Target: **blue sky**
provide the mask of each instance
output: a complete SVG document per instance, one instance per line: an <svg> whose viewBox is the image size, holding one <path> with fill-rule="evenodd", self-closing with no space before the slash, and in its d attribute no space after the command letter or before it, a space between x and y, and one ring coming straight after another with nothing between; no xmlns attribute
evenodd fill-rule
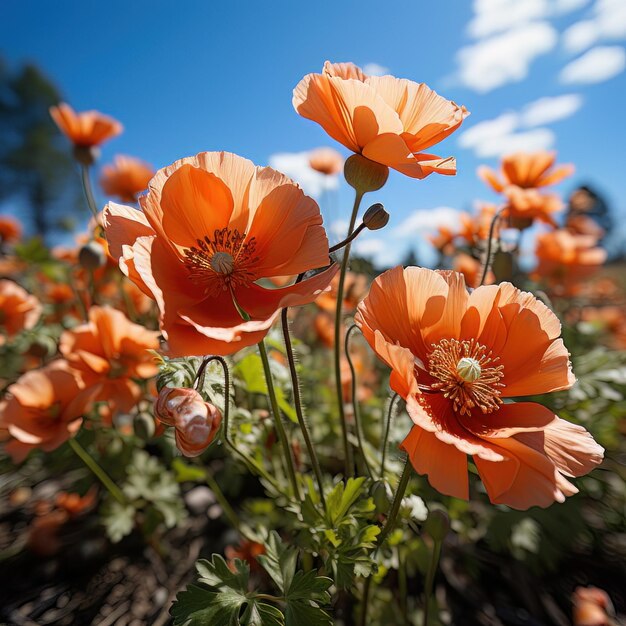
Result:
<svg viewBox="0 0 626 626"><path fill-rule="evenodd" d="M565 195L578 183L590 183L606 195L613 209L626 215L626 180L624 158L626 127L622 112L626 95L626 3L622 0L481 0L455 3L371 0L309 3L239 1L235 2L131 0L102 2L65 0L3 0L0 27L0 50L11 62L34 61L58 84L67 101L78 109L96 108L121 120L126 132L105 146L102 162L109 162L115 153L132 154L160 167L203 150L230 150L263 165L272 162L275 154L298 153L323 145L338 147L317 124L299 117L291 106L291 90L306 73L319 72L325 59L376 65L396 76L424 82L448 98L466 106L472 112L462 128L433 150L441 156L457 156L457 177L431 176L420 182L392 172L386 188L368 198L385 204L393 217L385 231L371 234L361 245L383 263L398 261L408 247L420 245L427 227L438 221L454 221L454 214L439 207L471 210L476 200L496 198L474 174L479 163L497 164L497 155L507 148L557 148L560 162L575 162L578 173L558 188ZM347 219L351 202L350 191L342 183L328 221ZM302 158L283 159L288 174L299 175Z"/></svg>

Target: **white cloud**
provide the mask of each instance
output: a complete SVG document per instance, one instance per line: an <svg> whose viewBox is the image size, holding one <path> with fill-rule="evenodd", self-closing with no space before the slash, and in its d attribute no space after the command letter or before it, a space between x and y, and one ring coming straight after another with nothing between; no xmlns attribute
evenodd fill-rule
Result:
<svg viewBox="0 0 626 626"><path fill-rule="evenodd" d="M356 255L368 258L378 267L389 267L398 263L401 252L398 246L392 242L382 238L367 237L362 239L357 239L353 245L353 249Z"/></svg>
<svg viewBox="0 0 626 626"><path fill-rule="evenodd" d="M531 64L536 58L552 50L557 43L557 32L548 22L535 22L524 24L497 35L463 48L456 54L459 66L458 77L462 84L476 91L484 93L511 82L518 82L527 77Z"/></svg>
<svg viewBox="0 0 626 626"><path fill-rule="evenodd" d="M583 99L581 95L577 94L568 94L554 97L544 97L530 103L524 107L521 116L521 125L532 128L564 119L573 115L579 110L583 103Z"/></svg>
<svg viewBox="0 0 626 626"><path fill-rule="evenodd" d="M388 68L377 63L371 62L373 63L368 63L363 66L363 72L368 75L375 76L381 76L385 75L389 73L389 68Z"/></svg>
<svg viewBox="0 0 626 626"><path fill-rule="evenodd" d="M476 149L486 141L496 138L511 134L519 126L519 117L517 113L513 112L507 112L491 120L485 120L474 125L460 135L458 141L460 147L465 148Z"/></svg>
<svg viewBox="0 0 626 626"><path fill-rule="evenodd" d="M334 220L327 228L328 232L332 235L335 240L340 241L344 239L348 235L349 222L345 220Z"/></svg>
<svg viewBox="0 0 626 626"><path fill-rule="evenodd" d="M546 0L474 0L474 18L468 23L467 31L470 36L476 38L483 38L513 27L525 22L544 18L548 11Z"/></svg>
<svg viewBox="0 0 626 626"><path fill-rule="evenodd" d="M555 12L559 14L565 14L579 9L583 7L588 4L589 0L556 0Z"/></svg>
<svg viewBox="0 0 626 626"><path fill-rule="evenodd" d="M415 211L398 226L394 230L392 234L396 237L409 237L419 233L434 231L440 226L444 226L454 230L459 224L459 211L453 208L447 207L437 207L432 209L423 209Z"/></svg>
<svg viewBox="0 0 626 626"><path fill-rule="evenodd" d="M526 152L532 152L542 150L548 150L554 146L556 138L552 130L545 128L539 128L531 130L513 133L499 137L494 137L480 144L475 150L476 155L483 158L492 157L499 157L505 154L521 151Z"/></svg>
<svg viewBox="0 0 626 626"><path fill-rule="evenodd" d="M578 53L601 41L626 39L626 2L622 0L596 0L591 16L570 26L563 34L563 46L569 53Z"/></svg>
<svg viewBox="0 0 626 626"><path fill-rule="evenodd" d="M309 164L309 152L301 152L297 153L278 153L270 156L269 161L270 166L279 171L287 175L300 184L305 193L315 197L319 197L323 191L328 190L337 189L339 185L339 180L338 176L330 176L322 174L312 169Z"/></svg>
<svg viewBox="0 0 626 626"><path fill-rule="evenodd" d="M559 75L560 82L568 84L587 84L603 82L612 78L623 72L626 67L626 51L620 46L600 46L590 50L564 67Z"/></svg>

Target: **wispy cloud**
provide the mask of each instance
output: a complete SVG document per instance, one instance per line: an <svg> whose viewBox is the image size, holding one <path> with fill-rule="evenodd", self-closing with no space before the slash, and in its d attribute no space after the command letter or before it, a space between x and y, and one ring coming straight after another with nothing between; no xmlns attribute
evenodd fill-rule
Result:
<svg viewBox="0 0 626 626"><path fill-rule="evenodd" d="M555 47L558 39L557 31L548 22L535 22L524 24L492 37L483 39L472 45L462 48L457 52L458 70L458 78L462 84L476 91L484 93L512 82L518 82L527 77L531 64L536 58L549 52Z"/></svg>
<svg viewBox="0 0 626 626"><path fill-rule="evenodd" d="M519 151L532 151L549 149L554 146L556 137L553 130L541 126L565 119L576 113L583 104L583 98L578 94L566 94L559 96L541 98L527 104L519 111L508 111L495 118L478 122L460 135L458 141L460 147L472 150L477 156L482 158L502 156L503 154Z"/></svg>
<svg viewBox="0 0 626 626"><path fill-rule="evenodd" d="M423 209L415 211L395 228L392 233L394 237L411 237L417 234L434 231L440 226L445 226L451 229L455 229L459 224L459 210L449 207L438 207L431 209Z"/></svg>
<svg viewBox="0 0 626 626"><path fill-rule="evenodd" d="M559 80L566 84L590 84L603 82L612 78L623 72L626 67L626 51L621 46L598 46L590 50L564 67L559 75Z"/></svg>
<svg viewBox="0 0 626 626"><path fill-rule="evenodd" d="M311 196L319 197L323 191L328 190L337 189L339 185L339 180L338 176L330 176L322 174L312 169L309 164L309 158L310 152L289 153L277 153L270 156L269 161L270 166L285 174L300 184L304 191Z"/></svg>
<svg viewBox="0 0 626 626"><path fill-rule="evenodd" d="M528 104L523 110L521 114L521 125L531 128L551 123L565 119L576 113L581 107L583 103L583 97L579 94L567 94L553 97L544 97Z"/></svg>
<svg viewBox="0 0 626 626"><path fill-rule="evenodd" d="M576 54L602 41L606 41L626 39L626 2L622 0L596 0L592 12L588 18L575 23L563 33L563 46L568 52Z"/></svg>
<svg viewBox="0 0 626 626"><path fill-rule="evenodd" d="M364 65L362 69L365 74L375 76L381 76L385 75L389 73L389 68L386 67L377 63L372 62Z"/></svg>

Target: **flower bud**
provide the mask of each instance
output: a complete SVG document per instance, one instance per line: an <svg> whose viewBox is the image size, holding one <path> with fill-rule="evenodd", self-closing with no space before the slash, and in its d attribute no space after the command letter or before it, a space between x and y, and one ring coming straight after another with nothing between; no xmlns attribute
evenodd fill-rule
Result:
<svg viewBox="0 0 626 626"><path fill-rule="evenodd" d="M363 220L364 225L371 231L378 230L386 226L390 218L389 214L381 203L375 203L367 209L364 215Z"/></svg>
<svg viewBox="0 0 626 626"><path fill-rule="evenodd" d="M102 245L95 241L91 241L82 246L78 254L78 259L81 266L85 269L94 270L104 266L106 262L106 254Z"/></svg>
<svg viewBox="0 0 626 626"><path fill-rule="evenodd" d="M213 405L204 401L201 395L195 389L165 387L160 392L155 404L155 417L166 425L175 427L176 445L185 456L198 456L212 443L219 428L222 417L221 412Z"/></svg>
<svg viewBox="0 0 626 626"><path fill-rule="evenodd" d="M349 185L353 187L358 193L364 194L364 193L378 190L383 187L387 180L389 173L389 169L387 166L374 162L359 154L354 154L346 160L344 167L344 176Z"/></svg>
<svg viewBox="0 0 626 626"><path fill-rule="evenodd" d="M93 146L85 146L75 145L73 149L73 155L76 161L80 164L85 166L89 166L93 165L100 155L100 151L97 147Z"/></svg>
<svg viewBox="0 0 626 626"><path fill-rule="evenodd" d="M434 541L439 542L443 541L450 529L450 520L446 511L441 508L431 508L423 527L426 532L431 536Z"/></svg>

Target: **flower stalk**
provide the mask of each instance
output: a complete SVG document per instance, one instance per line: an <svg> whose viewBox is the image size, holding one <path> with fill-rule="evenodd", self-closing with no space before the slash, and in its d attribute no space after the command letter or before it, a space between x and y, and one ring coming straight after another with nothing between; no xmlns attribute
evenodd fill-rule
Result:
<svg viewBox="0 0 626 626"><path fill-rule="evenodd" d="M411 477L412 469L411 464L407 457L404 467L394 498L390 512L379 536L378 541L378 546L381 547L387 537L394 528L397 516L407 487Z"/></svg>
<svg viewBox="0 0 626 626"><path fill-rule="evenodd" d="M96 204L93 193L93 189L91 183L89 166L85 164L81 164L81 178L83 189L87 202L89 208L91 212L94 219L97 219L98 210Z"/></svg>
<svg viewBox="0 0 626 626"><path fill-rule="evenodd" d="M264 340L261 340L258 344L260 354L263 366L268 391L268 395L278 436L282 446L289 478L295 497L300 500L300 492L297 480L294 463L286 432L284 427L274 384L268 355Z"/></svg>

